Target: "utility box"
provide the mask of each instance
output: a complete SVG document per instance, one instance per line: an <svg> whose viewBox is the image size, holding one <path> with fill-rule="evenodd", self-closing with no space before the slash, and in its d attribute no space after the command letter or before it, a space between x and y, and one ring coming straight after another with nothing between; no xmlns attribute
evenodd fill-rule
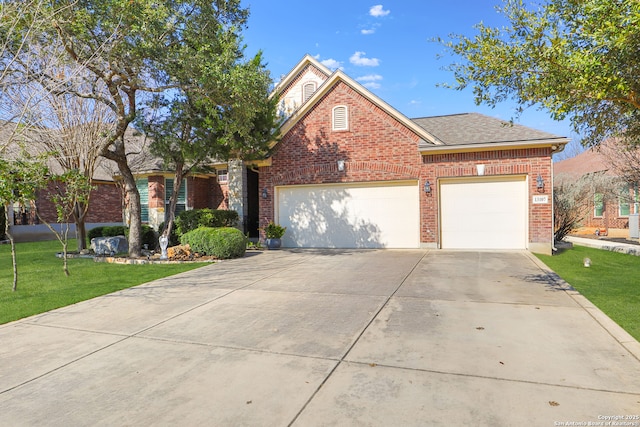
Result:
<svg viewBox="0 0 640 427"><path fill-rule="evenodd" d="M630 214L629 217L629 238L632 239L639 239L640 237L640 214L635 213L637 214Z"/></svg>

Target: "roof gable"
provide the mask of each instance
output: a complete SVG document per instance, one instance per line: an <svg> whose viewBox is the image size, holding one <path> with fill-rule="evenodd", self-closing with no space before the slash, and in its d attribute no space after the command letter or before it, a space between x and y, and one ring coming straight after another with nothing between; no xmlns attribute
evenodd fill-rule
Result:
<svg viewBox="0 0 640 427"><path fill-rule="evenodd" d="M325 95L334 88L337 84L341 83L345 84L417 135L425 145L440 144L429 132L412 121L398 111L340 70L336 70L320 85L312 96L298 108L291 111L289 116L283 124L281 128L281 135L285 134L318 103L322 100ZM308 65L316 60L307 55L294 69L287 78L283 79L283 85L278 85L277 90L285 90Z"/></svg>
<svg viewBox="0 0 640 427"><path fill-rule="evenodd" d="M319 76L329 77L332 73L330 69L323 65L318 60L307 54L302 59L291 71L279 81L272 92L272 96L276 96L280 97L285 94L294 81L305 71L311 69Z"/></svg>

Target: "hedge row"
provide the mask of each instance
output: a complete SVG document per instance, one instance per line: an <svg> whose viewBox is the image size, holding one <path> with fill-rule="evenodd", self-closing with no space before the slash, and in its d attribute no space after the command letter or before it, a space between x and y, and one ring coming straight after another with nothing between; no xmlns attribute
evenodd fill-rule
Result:
<svg viewBox="0 0 640 427"><path fill-rule="evenodd" d="M195 209L197 210L182 211L176 218L174 225L177 235L180 236L188 232L201 227L210 227L214 228L227 227L234 227L238 221L239 217L237 212L232 210Z"/></svg>
<svg viewBox="0 0 640 427"><path fill-rule="evenodd" d="M208 227L201 227L183 234L180 239L182 244L189 244L192 251L222 259L226 259L242 257L245 255L247 242L246 238L241 231L235 228L227 227L218 228Z"/></svg>

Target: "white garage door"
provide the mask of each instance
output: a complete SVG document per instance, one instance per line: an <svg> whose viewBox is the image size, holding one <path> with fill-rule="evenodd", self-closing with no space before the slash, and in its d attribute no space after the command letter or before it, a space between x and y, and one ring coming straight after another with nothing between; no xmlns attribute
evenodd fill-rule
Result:
<svg viewBox="0 0 640 427"><path fill-rule="evenodd" d="M286 186L276 188L277 206L276 216L280 225L286 226L287 230L282 240L284 247L325 248L419 248L419 197L418 182L404 182L349 184L342 185Z"/></svg>
<svg viewBox="0 0 640 427"><path fill-rule="evenodd" d="M528 197L525 177L504 179L482 179L474 181L459 180L442 181L440 187L440 212L442 248L447 249L526 249L527 245Z"/></svg>

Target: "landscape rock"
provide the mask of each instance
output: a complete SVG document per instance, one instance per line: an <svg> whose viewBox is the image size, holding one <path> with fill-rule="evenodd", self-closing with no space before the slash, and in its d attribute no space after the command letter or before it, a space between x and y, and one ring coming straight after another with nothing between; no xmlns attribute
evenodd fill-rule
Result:
<svg viewBox="0 0 640 427"><path fill-rule="evenodd" d="M190 247L187 243L186 245L180 245L172 247L167 248L167 255L169 259L189 257L191 256L191 252Z"/></svg>
<svg viewBox="0 0 640 427"><path fill-rule="evenodd" d="M128 244L127 239L123 236L114 236L112 237L98 237L91 239L91 243L90 246L95 255L111 255L121 253L128 253Z"/></svg>

